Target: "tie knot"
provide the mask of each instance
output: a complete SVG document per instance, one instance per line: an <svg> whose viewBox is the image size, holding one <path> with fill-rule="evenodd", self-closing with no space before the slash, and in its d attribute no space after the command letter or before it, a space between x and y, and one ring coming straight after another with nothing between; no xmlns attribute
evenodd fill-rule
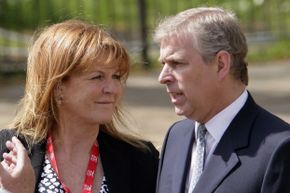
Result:
<svg viewBox="0 0 290 193"><path fill-rule="evenodd" d="M206 133L207 129L206 131L206 128L204 124L200 124L198 127L197 132L197 139L202 140L204 140Z"/></svg>

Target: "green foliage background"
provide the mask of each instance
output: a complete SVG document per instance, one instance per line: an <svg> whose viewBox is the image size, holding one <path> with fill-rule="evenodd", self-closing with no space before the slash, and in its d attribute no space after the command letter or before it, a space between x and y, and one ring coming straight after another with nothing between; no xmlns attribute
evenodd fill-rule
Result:
<svg viewBox="0 0 290 193"><path fill-rule="evenodd" d="M26 34L32 34L35 29L49 24L58 22L66 19L75 18L83 19L105 25L123 41L132 41L140 39L140 28L138 4L138 0L0 0L0 28L16 31ZM259 61L279 59L290 59L290 0L145 0L147 7L147 21L149 44L152 45L151 34L159 19L176 13L182 10L197 6L220 6L234 11L239 19L244 30L248 34L257 34L255 38L260 41L249 42L250 50L248 58L253 61ZM17 40L9 38L2 37L0 32L0 45L14 47L23 47L27 46L26 42L20 39ZM264 34L258 32L268 32L261 42L258 38Z"/></svg>

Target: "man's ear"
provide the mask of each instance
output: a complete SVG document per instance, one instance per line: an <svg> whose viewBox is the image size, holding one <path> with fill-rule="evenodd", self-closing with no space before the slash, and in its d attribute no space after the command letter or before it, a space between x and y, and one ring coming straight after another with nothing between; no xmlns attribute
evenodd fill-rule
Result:
<svg viewBox="0 0 290 193"><path fill-rule="evenodd" d="M217 70L218 76L220 80L222 80L230 73L231 63L231 55L227 51L221 50L216 54Z"/></svg>

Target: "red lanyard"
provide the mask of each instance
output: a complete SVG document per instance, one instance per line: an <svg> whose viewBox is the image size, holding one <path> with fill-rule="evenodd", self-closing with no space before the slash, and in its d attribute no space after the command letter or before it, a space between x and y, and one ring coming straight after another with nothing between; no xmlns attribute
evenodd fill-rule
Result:
<svg viewBox="0 0 290 193"><path fill-rule="evenodd" d="M95 174L98 162L99 152L99 148L96 143L91 147L90 159L87 167L86 174L84 182L82 189L82 193L90 193L93 191L92 190L94 179ZM56 159L55 157L53 145L51 136L49 136L47 143L47 151L52 165L63 187L66 193L71 193L71 192L66 185L62 182L58 171Z"/></svg>

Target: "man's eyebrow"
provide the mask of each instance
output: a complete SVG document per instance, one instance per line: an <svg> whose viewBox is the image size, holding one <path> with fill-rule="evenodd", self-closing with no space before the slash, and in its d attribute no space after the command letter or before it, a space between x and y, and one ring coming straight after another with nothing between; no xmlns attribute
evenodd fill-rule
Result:
<svg viewBox="0 0 290 193"><path fill-rule="evenodd" d="M165 58L164 60L168 62L170 62L183 61L184 59L182 55L178 54L173 54L175 55L171 55Z"/></svg>
<svg viewBox="0 0 290 193"><path fill-rule="evenodd" d="M159 56L158 61L161 63L170 62L174 62L179 61L179 62L184 60L184 53L182 52L174 52L176 53L167 54L169 55L162 57L163 56Z"/></svg>

